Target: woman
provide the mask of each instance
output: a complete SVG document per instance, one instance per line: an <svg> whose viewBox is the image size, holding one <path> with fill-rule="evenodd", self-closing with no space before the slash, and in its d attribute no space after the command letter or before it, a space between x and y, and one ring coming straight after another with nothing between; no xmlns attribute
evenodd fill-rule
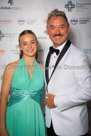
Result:
<svg viewBox="0 0 91 136"><path fill-rule="evenodd" d="M22 32L21 33L19 37L19 38L20 58L21 59L8 65L7 66L5 70L2 84L1 93L1 100L0 119L0 136L44 136L46 135L45 130L44 120L40 105L41 98L43 86L44 86L44 80L43 69L42 65L38 64L38 62L36 60L37 50L38 46L38 42L35 34L30 30L26 30ZM9 99L8 101L9 91L11 90L11 95Z"/></svg>

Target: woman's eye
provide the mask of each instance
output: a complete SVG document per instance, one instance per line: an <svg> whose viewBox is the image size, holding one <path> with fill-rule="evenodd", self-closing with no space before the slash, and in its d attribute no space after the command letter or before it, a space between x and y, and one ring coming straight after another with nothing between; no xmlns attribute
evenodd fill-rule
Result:
<svg viewBox="0 0 91 136"><path fill-rule="evenodd" d="M35 41L30 42L33 44L35 44Z"/></svg>
<svg viewBox="0 0 91 136"><path fill-rule="evenodd" d="M26 45L26 43L23 43L23 45Z"/></svg>

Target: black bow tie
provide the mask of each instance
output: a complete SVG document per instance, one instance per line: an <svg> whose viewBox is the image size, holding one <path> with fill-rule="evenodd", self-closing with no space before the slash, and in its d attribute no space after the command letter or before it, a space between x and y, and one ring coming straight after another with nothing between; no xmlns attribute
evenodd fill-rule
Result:
<svg viewBox="0 0 91 136"><path fill-rule="evenodd" d="M53 54L55 52L57 56L59 54L59 50L52 47L50 47L50 53Z"/></svg>

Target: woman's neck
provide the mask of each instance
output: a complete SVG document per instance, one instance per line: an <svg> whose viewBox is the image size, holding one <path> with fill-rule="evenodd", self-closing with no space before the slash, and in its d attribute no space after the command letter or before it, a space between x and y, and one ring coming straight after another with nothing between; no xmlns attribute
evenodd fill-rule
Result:
<svg viewBox="0 0 91 136"><path fill-rule="evenodd" d="M35 55L34 57L29 57L25 56L23 57L25 61L25 62L28 67L33 66L34 66L35 59Z"/></svg>

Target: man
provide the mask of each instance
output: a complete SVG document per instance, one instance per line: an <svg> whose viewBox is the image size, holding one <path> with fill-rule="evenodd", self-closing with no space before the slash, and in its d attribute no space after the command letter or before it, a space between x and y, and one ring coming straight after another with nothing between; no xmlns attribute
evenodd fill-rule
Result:
<svg viewBox="0 0 91 136"><path fill-rule="evenodd" d="M47 32L50 38L53 43L53 48L51 47L46 57L45 68L45 75L46 93L47 91L45 103L46 101L46 110L45 117L48 135L49 136L80 136L85 135L88 131L88 115L86 102L88 102L91 98L91 72L89 66L88 60L84 53L75 47L70 41L68 37L70 30L70 26L68 22L68 20L64 12L63 12L56 9L49 14L47 22ZM55 51L56 48L56 53Z"/></svg>

